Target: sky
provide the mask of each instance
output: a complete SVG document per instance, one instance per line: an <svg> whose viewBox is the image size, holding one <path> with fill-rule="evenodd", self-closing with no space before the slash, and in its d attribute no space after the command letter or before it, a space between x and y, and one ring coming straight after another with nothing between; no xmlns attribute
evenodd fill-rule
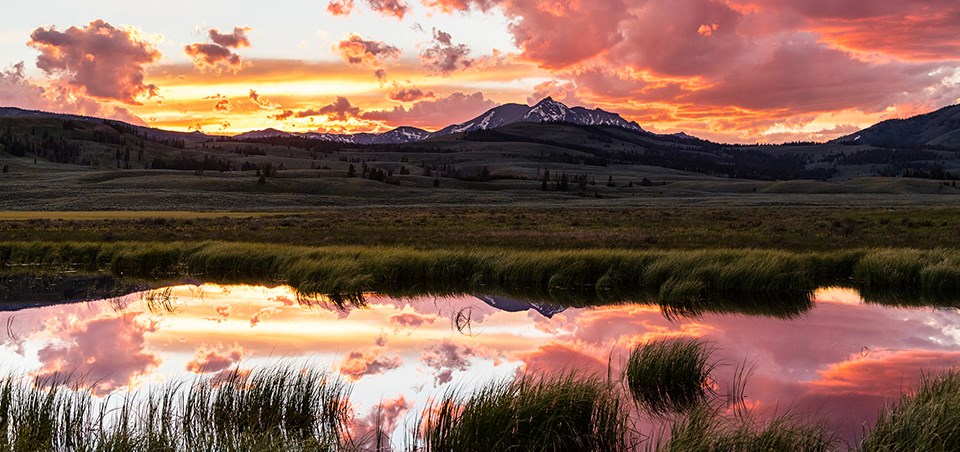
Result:
<svg viewBox="0 0 960 452"><path fill-rule="evenodd" d="M614 111L656 133L686 133L721 142L778 142L833 139L886 119L910 116L960 102L960 3L952 0L301 0L277 2L169 0L162 2L47 0L42 3L8 0L0 17L0 105L107 117L173 130L228 134L271 127L290 131L379 132L406 125L432 130L470 119L501 103L535 103L547 95L567 104Z"/></svg>

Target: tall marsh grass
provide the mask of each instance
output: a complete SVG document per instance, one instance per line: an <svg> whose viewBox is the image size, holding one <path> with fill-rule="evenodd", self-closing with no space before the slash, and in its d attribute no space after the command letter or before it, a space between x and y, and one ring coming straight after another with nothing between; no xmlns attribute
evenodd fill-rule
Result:
<svg viewBox="0 0 960 452"><path fill-rule="evenodd" d="M544 451L566 450L589 451L619 451L632 450L634 445L628 422L628 412L622 398L611 383L600 377L569 374L557 377L522 376L512 380L490 384L466 395L450 391L427 407L418 421L410 449L428 451L483 451L506 450Z"/></svg>
<svg viewBox="0 0 960 452"><path fill-rule="evenodd" d="M0 382L0 450L10 451L62 450L77 451L106 451L129 450L158 451L191 450L208 451L263 450L329 450L350 449L346 423L351 419L348 385L320 371L290 367L242 373L235 372L223 378L174 383L145 394L136 393L104 399L95 398L81 387L68 388L54 380L35 382L23 378L9 377Z"/></svg>
<svg viewBox="0 0 960 452"><path fill-rule="evenodd" d="M951 371L938 376L928 376L924 378L914 394L906 396L896 404L881 412L872 431L868 432L860 445L862 451L893 451L918 450L931 451L953 451L960 450L960 371Z"/></svg>
<svg viewBox="0 0 960 452"><path fill-rule="evenodd" d="M689 411L704 403L710 392L710 373L714 368L710 360L711 350L709 345L697 339L689 338L666 338L652 341L637 346L629 355L624 372L627 386L634 401L647 412L657 415Z"/></svg>

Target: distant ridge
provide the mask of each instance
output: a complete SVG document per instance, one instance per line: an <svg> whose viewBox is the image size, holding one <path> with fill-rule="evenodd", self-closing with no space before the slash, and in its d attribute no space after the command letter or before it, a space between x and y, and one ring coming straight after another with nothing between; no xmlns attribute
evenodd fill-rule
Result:
<svg viewBox="0 0 960 452"><path fill-rule="evenodd" d="M880 147L907 148L922 146L935 147L942 147L948 149L960 149L960 105L953 105L928 113L904 119L895 119L887 120L855 133L835 139L833 143L864 145L871 145Z"/></svg>

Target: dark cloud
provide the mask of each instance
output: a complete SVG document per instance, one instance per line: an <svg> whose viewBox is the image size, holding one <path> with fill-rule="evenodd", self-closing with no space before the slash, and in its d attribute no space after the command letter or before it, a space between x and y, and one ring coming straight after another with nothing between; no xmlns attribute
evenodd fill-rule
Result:
<svg viewBox="0 0 960 452"><path fill-rule="evenodd" d="M458 345L447 339L444 340L432 346L427 348L421 356L420 362L426 366L435 370L435 382L438 386L452 381L452 375L453 371L465 371L469 369L470 365L469 359L477 354L473 348L465 345Z"/></svg>
<svg viewBox="0 0 960 452"><path fill-rule="evenodd" d="M212 43L196 43L185 46L184 51L194 62L195 66L200 70L217 72L228 71L235 73L244 67L243 59L230 49L251 46L246 34L251 28L243 27L236 27L232 33L226 34L221 33L216 29L210 29L208 33Z"/></svg>
<svg viewBox="0 0 960 452"><path fill-rule="evenodd" d="M396 82L394 82L391 89L388 92L388 97L389 99L401 102L412 102L435 97L434 93L431 91L425 92L419 88L412 85L408 86L404 86Z"/></svg>
<svg viewBox="0 0 960 452"><path fill-rule="evenodd" d="M229 48L235 48L248 47L251 45L246 33L252 29L248 27L235 27L232 33L226 34L220 32L216 29L210 29L208 33L211 41L218 45Z"/></svg>
<svg viewBox="0 0 960 452"><path fill-rule="evenodd" d="M451 34L435 29L433 31L433 45L421 51L420 56L421 62L429 69L433 72L448 75L455 71L469 68L475 61L469 57L471 51L469 47L464 44L453 45Z"/></svg>
<svg viewBox="0 0 960 452"><path fill-rule="evenodd" d="M404 0L367 0L369 7L374 11L386 16L396 17L398 19L403 19L403 18L409 10L409 7Z"/></svg>
<svg viewBox="0 0 960 452"><path fill-rule="evenodd" d="M399 58L400 54L400 50L396 47L387 44L382 41L366 40L356 34L351 34L346 38L337 43L337 48L339 53L344 60L351 64L363 64L373 66L381 65L386 58Z"/></svg>
<svg viewBox="0 0 960 452"><path fill-rule="evenodd" d="M345 121L350 118L359 117L360 113L360 108L352 105L347 98L338 96L334 102L318 109L310 109L302 111L296 113L296 117L301 118L320 116L326 116L331 119Z"/></svg>

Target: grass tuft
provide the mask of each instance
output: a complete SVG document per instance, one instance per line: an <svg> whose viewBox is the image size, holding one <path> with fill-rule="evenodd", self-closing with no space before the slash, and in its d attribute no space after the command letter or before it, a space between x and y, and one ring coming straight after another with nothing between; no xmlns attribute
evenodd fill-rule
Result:
<svg viewBox="0 0 960 452"><path fill-rule="evenodd" d="M654 415L661 415L692 410L707 400L712 366L709 362L712 349L698 339L682 338L667 338L651 341L638 346L630 353L624 373L628 389L633 399L641 408Z"/></svg>

